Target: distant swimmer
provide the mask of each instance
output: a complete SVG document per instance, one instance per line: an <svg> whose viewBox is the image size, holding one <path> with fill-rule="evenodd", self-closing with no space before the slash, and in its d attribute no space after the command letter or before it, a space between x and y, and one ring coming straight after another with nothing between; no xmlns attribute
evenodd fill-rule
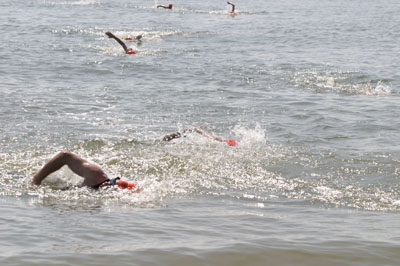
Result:
<svg viewBox="0 0 400 266"><path fill-rule="evenodd" d="M36 185L40 185L43 180L49 175L54 172L66 165L76 174L84 178L83 185L95 189L103 188L113 186L117 186L121 188L125 188L134 190L134 192L139 192L142 190L136 187L133 183L129 183L120 179L119 177L110 179L100 167L94 164L89 162L75 154L71 152L64 151L59 153L43 166L39 172L35 174L31 182Z"/></svg>
<svg viewBox="0 0 400 266"><path fill-rule="evenodd" d="M142 35L137 35L139 36L133 37L129 36L125 37L125 40L130 41L141 41L142 37Z"/></svg>
<svg viewBox="0 0 400 266"><path fill-rule="evenodd" d="M158 5L157 8L163 8L168 9L172 9L173 5L171 4L167 5L169 6Z"/></svg>
<svg viewBox="0 0 400 266"><path fill-rule="evenodd" d="M235 13L235 5L232 3L228 1L227 4L232 6L232 9L230 13L233 14Z"/></svg>
<svg viewBox="0 0 400 266"><path fill-rule="evenodd" d="M132 48L128 48L122 40L121 40L110 32L106 32L105 34L110 38L112 38L116 40L123 48L124 49L126 54L136 54L136 53Z"/></svg>
<svg viewBox="0 0 400 266"><path fill-rule="evenodd" d="M163 140L166 141L170 141L176 138L180 138L180 137L184 136L185 133L190 133L195 132L202 135L220 142L224 142L228 144L230 146L237 146L238 144L235 140L231 139L223 139L225 138L219 136L215 136L204 130L200 128L196 128L190 129L187 128L180 131L168 134L163 137Z"/></svg>

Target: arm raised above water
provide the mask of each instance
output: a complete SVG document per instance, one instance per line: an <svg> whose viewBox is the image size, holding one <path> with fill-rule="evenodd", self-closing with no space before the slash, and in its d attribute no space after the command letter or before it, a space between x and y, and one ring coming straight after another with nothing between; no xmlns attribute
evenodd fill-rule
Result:
<svg viewBox="0 0 400 266"><path fill-rule="evenodd" d="M110 32L106 32L105 34L110 38L112 38L116 40L123 48L126 51L124 52L128 52L130 50L123 41Z"/></svg>
<svg viewBox="0 0 400 266"><path fill-rule="evenodd" d="M106 180L108 177L100 167L94 164L90 163L84 159L73 153L65 151L59 153L46 163L38 173L33 176L32 183L36 185L40 185L43 180L49 175L54 172L66 165L76 174L84 178L83 184L87 186L94 186Z"/></svg>

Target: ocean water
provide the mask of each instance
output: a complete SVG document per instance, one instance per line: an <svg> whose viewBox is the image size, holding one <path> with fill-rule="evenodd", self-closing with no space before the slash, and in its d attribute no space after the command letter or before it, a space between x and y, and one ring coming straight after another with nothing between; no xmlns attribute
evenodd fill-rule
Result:
<svg viewBox="0 0 400 266"><path fill-rule="evenodd" d="M66 0L1 0L0 7L0 265L395 265L400 262L400 132L400 30L400 2L392 0L378 1L283 0L273 1L252 0L235 2L237 12L232 16L225 1L175 1L173 10L157 9L157 5L170 2L141 0L78 1ZM142 188L141 194L115 188L95 192L79 185L83 180L65 167L50 176L38 188L30 183L32 176L53 156L61 150L69 150L101 166L111 177L120 176ZM216 135L237 140L240 145L232 147L194 133L170 142L161 141L164 134L197 126ZM104 35L107 30L121 38L143 34L142 42L126 41L138 54L127 56L117 42Z"/></svg>

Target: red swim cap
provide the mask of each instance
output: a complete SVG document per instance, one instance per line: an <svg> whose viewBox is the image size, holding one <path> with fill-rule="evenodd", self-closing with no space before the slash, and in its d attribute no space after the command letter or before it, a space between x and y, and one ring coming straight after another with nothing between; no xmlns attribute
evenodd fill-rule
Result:
<svg viewBox="0 0 400 266"><path fill-rule="evenodd" d="M136 54L136 52L132 50L131 51L127 51L126 54Z"/></svg>
<svg viewBox="0 0 400 266"><path fill-rule="evenodd" d="M122 188L126 188L131 189L135 188L135 185L133 183L129 183L125 181L121 180L117 180L117 182L116 182L118 186L118 187Z"/></svg>
<svg viewBox="0 0 400 266"><path fill-rule="evenodd" d="M238 144L235 140L231 139L228 139L224 141L230 146L237 146Z"/></svg>
<svg viewBox="0 0 400 266"><path fill-rule="evenodd" d="M171 4L169 4L169 8L172 8L173 5Z"/></svg>
<svg viewBox="0 0 400 266"><path fill-rule="evenodd" d="M126 40L133 40L131 36L130 38L129 36L124 39Z"/></svg>

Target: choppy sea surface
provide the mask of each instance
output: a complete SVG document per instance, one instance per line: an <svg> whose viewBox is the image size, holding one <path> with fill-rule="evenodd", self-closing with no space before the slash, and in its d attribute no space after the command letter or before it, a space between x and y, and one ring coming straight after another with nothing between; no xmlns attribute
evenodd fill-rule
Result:
<svg viewBox="0 0 400 266"><path fill-rule="evenodd" d="M398 265L400 258L400 107L400 2L395 0L375 1L284 0L280 1L253 0L236 2L236 14L232 15L225 1L174 1L172 11L155 7L170 2L138 0L59 1L55 0L1 0L0 8L0 265L364 265ZM140 194L115 188L97 191L80 186L82 179L65 167L50 176L38 188L30 183L32 176L53 156L61 150L69 150L99 165L112 177L120 176L144 189ZM199 127L216 135L237 140L240 145L232 147L194 133L170 142L161 141L164 134L191 127ZM138 54L126 55L119 44L105 35L106 30L121 38L143 34L142 42L125 41Z"/></svg>

